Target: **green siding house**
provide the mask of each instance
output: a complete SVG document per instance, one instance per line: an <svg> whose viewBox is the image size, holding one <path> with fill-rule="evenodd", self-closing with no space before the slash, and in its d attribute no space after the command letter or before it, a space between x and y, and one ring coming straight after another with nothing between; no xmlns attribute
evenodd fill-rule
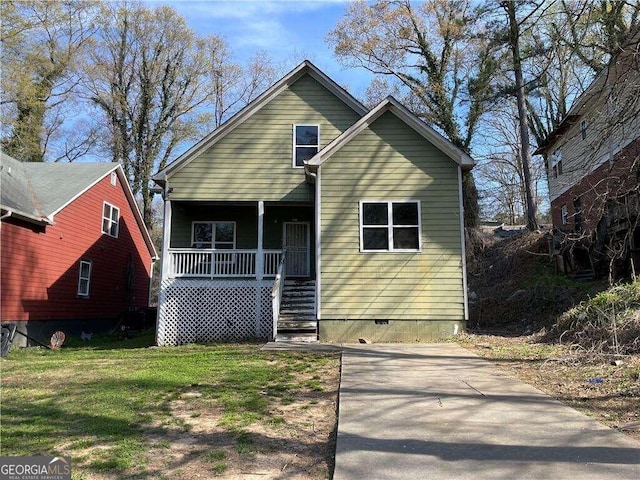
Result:
<svg viewBox="0 0 640 480"><path fill-rule="evenodd" d="M256 339L298 339L356 343L360 338L381 342L412 342L429 341L459 333L465 326L467 311L461 178L463 170L472 168L473 160L390 97L370 111L307 60L154 177L163 192L165 217L157 341L159 345Z"/></svg>

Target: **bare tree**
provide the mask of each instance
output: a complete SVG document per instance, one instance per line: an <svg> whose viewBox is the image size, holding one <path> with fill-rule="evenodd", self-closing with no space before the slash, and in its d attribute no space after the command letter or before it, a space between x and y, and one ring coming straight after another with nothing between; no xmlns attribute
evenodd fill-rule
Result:
<svg viewBox="0 0 640 480"><path fill-rule="evenodd" d="M483 211L489 218L500 219L510 224L525 222L526 202L526 193L524 187L524 175L522 162L520 130L516 105L512 99L505 99L501 108L495 108L487 114L483 124L483 150L476 155L478 162L477 171L479 190ZM545 201L540 196L546 182L546 172L544 164L538 158L533 159L530 166L533 194L536 205Z"/></svg>
<svg viewBox="0 0 640 480"><path fill-rule="evenodd" d="M79 83L84 73L78 68L80 56L92 45L92 36L96 30L97 2L93 0L69 0L53 2L43 2L35 0L15 1L0 1L2 56L2 103L3 133L2 148L15 158L26 161L42 161L47 157L57 160L65 159L71 161L88 150L95 139L95 129L81 119L71 123Z"/></svg>
<svg viewBox="0 0 640 480"><path fill-rule="evenodd" d="M149 180L153 171L164 168L167 162L186 141L195 139L219 125L226 117L252 98L269 78L271 71L266 56L256 57L247 70L233 63L226 43L219 37L198 38L182 17L171 7L159 6L151 9L139 4L106 4L103 15L104 24L99 33L96 47L88 58L87 69L91 78L86 87L90 101L95 105L105 120L106 128L103 147L113 160L121 163L130 181L133 192L142 196L144 220L148 227L152 225L152 195Z"/></svg>
<svg viewBox="0 0 640 480"><path fill-rule="evenodd" d="M524 188L526 200L526 222L528 230L534 230L538 229L537 214L537 207L534 196L531 175L531 148L529 136L529 121L528 117L525 84L523 72L523 53L521 47L521 38L523 26L536 12L540 6L536 5L524 15L524 18L518 18L517 13L519 3L510 0L499 3L507 15L507 43L512 59L512 67L515 83L514 87L518 114L518 121L521 145L520 150L520 159L522 166Z"/></svg>
<svg viewBox="0 0 640 480"><path fill-rule="evenodd" d="M561 0L564 24L568 34L563 40L571 48L572 52L581 62L592 70L594 74L598 74L605 68L610 57L621 51L628 38L640 29L640 5L637 1L619 0L601 0L597 2L577 2L565 0Z"/></svg>
<svg viewBox="0 0 640 480"><path fill-rule="evenodd" d="M379 76L391 78L390 86L400 86L406 93L405 101L417 115L438 129L455 145L468 153L481 116L491 100L490 81L498 66L486 43L472 35L471 28L475 21L473 2L466 0L431 0L414 4L408 0L379 1L371 5L363 1L350 4L345 15L326 38L340 60L345 66L362 67ZM478 218L477 199L473 178L469 173L465 179L465 225L474 226Z"/></svg>

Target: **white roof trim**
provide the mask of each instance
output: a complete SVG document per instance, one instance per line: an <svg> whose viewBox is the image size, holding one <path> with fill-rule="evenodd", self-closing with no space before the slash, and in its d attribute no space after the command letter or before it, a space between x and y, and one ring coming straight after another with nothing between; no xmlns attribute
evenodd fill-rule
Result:
<svg viewBox="0 0 640 480"><path fill-rule="evenodd" d="M304 75L308 73L332 93L361 116L367 114L367 108L309 61L305 60L290 72L242 109L223 124L189 149L169 165L152 177L154 181L161 182L166 180L168 176L178 171L203 152L219 141L249 118L288 87Z"/></svg>
<svg viewBox="0 0 640 480"><path fill-rule="evenodd" d="M463 168L472 168L475 164L473 159L428 125L408 110L394 98L389 96L375 107L366 115L349 128L307 162L308 166L320 166L338 150L351 140L365 128L372 124L386 111L390 111L446 155Z"/></svg>
<svg viewBox="0 0 640 480"><path fill-rule="evenodd" d="M47 225L54 225L53 217L37 217L13 208L4 205L0 205L0 209L11 213L11 218L16 217L33 223Z"/></svg>

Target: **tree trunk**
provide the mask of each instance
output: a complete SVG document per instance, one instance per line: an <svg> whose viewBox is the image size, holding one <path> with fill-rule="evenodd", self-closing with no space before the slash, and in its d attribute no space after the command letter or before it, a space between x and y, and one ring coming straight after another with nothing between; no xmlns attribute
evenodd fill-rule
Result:
<svg viewBox="0 0 640 480"><path fill-rule="evenodd" d="M529 136L525 88L522 69L522 62L519 43L520 37L519 25L516 16L516 4L512 1L506 1L501 4L507 13L509 21L509 45L512 53L515 78L516 96L518 113L521 144L521 159L523 170L524 183L526 202L526 214L527 228L532 231L538 229L536 206L533 193L530 167L531 161L531 154Z"/></svg>

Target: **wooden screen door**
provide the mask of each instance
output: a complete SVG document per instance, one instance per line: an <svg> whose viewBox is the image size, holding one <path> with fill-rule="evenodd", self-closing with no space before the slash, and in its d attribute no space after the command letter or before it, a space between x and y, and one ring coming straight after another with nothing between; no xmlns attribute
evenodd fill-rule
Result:
<svg viewBox="0 0 640 480"><path fill-rule="evenodd" d="M286 250L285 271L287 277L308 277L310 274L310 261L309 222L284 222L284 231L283 246Z"/></svg>

